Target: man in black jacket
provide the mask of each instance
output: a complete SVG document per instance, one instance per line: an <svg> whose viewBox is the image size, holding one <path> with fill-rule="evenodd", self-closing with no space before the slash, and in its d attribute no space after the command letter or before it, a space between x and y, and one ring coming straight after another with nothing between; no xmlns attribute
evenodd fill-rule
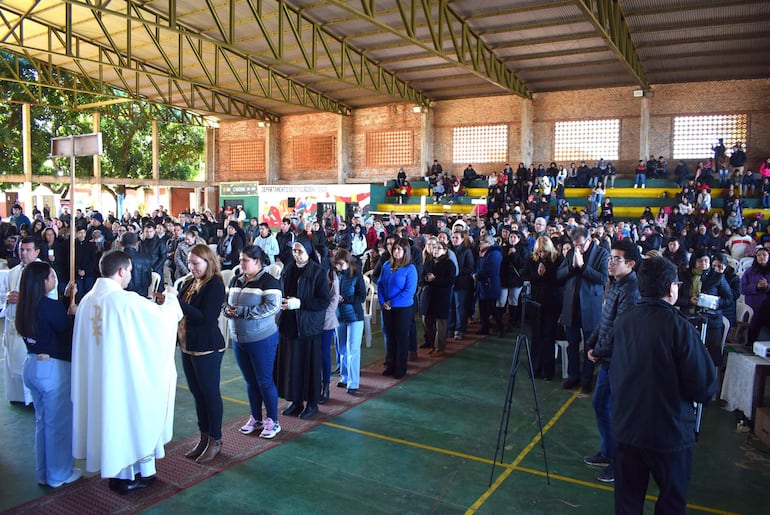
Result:
<svg viewBox="0 0 770 515"><path fill-rule="evenodd" d="M162 291L164 284L163 280L164 276L164 272L163 268L167 253L167 249L166 244L156 235L155 227L152 223L148 223L143 230L143 238L139 244L139 251L149 259L153 271L157 272L161 278L161 282L158 287L158 291Z"/></svg>
<svg viewBox="0 0 770 515"><path fill-rule="evenodd" d="M680 514L686 513L687 493L692 461L692 448L695 443L695 421L694 402L706 402L716 392L716 374L712 361L695 328L674 306L680 294L676 266L664 257L654 257L642 261L637 272L641 299L639 303L619 316L614 324L610 340L613 346L610 384L612 392L611 423L615 442L615 514L642 513L650 474L660 488L655 513Z"/></svg>
<svg viewBox="0 0 770 515"><path fill-rule="evenodd" d="M147 297L152 279L152 264L149 258L138 251L139 241L136 233L126 232L121 237L121 245L124 252L130 256L132 264L131 279L125 290L136 292L143 297Z"/></svg>
<svg viewBox="0 0 770 515"><path fill-rule="evenodd" d="M587 347L580 352L579 347L581 340L587 341L599 323L601 315L603 291L608 278L608 252L589 238L587 228L579 226L572 231L572 241L574 248L567 255L557 271L557 277L564 285L564 302L561 316L568 342L568 378L563 385L563 389L572 389L579 385L585 393L592 393L594 364L586 358ZM581 368L581 353L583 358Z"/></svg>
<svg viewBox="0 0 770 515"><path fill-rule="evenodd" d="M608 262L608 268L611 279L606 291L599 324L586 343L588 359L593 363L599 363L599 370L592 403L596 416L601 445L600 452L593 456L584 457L584 464L604 468L595 476L598 481L609 483L614 481L613 451L614 445L612 440L610 420L610 405L612 395L609 382L609 371L612 348L609 338L615 319L621 314L635 305L639 298L637 279L634 269L642 260L637 245L629 239L613 241Z"/></svg>

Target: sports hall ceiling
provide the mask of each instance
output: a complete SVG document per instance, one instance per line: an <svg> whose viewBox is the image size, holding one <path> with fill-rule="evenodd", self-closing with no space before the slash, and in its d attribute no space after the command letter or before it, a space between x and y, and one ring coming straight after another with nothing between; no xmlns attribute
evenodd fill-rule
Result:
<svg viewBox="0 0 770 515"><path fill-rule="evenodd" d="M26 98L6 98L13 101L33 101L39 88L59 88L78 108L101 108L138 99L140 104L163 110L165 106L192 116L188 121L209 117L216 119L253 118L276 121L285 115L314 112L348 113L352 109L398 102L428 105L433 101L507 94L529 97L538 92L623 86L647 89L657 84L770 77L770 0L235 0L0 0L0 49L34 62L38 72L31 77L6 64L0 65L0 80L25 84ZM77 99L80 92L98 93L96 101L84 106ZM59 67L77 75L75 80L62 81L54 71Z"/></svg>

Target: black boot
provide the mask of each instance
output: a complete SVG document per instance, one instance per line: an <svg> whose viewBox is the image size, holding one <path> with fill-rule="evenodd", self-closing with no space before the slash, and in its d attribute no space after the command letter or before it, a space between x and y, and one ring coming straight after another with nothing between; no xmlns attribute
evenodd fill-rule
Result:
<svg viewBox="0 0 770 515"><path fill-rule="evenodd" d="M329 398L329 386L330 385L326 384L322 386L319 402L319 404L323 404L327 402Z"/></svg>

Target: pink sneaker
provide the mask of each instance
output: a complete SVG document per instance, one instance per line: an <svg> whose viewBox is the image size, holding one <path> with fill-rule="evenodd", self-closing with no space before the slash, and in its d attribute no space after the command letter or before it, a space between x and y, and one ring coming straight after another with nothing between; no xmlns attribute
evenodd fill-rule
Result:
<svg viewBox="0 0 770 515"><path fill-rule="evenodd" d="M250 415L248 422L238 430L243 434L248 435L255 431L258 427L262 427L264 423L260 420L256 420L253 416Z"/></svg>
<svg viewBox="0 0 770 515"><path fill-rule="evenodd" d="M259 436L262 438L271 439L275 437L281 430L280 425L276 422L275 422L270 418L266 418L263 423L263 429Z"/></svg>

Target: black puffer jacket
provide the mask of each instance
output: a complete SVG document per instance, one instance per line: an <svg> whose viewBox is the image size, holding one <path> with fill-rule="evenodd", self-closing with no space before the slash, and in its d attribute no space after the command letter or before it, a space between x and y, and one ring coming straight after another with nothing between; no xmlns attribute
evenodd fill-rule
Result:
<svg viewBox="0 0 770 515"><path fill-rule="evenodd" d="M640 298L636 273L633 271L618 281L611 279L611 283L606 292L599 324L588 339L587 349L594 349L594 356L601 358L604 365L608 365L612 354L612 344L610 340L610 335L614 322L618 316L635 305Z"/></svg>

